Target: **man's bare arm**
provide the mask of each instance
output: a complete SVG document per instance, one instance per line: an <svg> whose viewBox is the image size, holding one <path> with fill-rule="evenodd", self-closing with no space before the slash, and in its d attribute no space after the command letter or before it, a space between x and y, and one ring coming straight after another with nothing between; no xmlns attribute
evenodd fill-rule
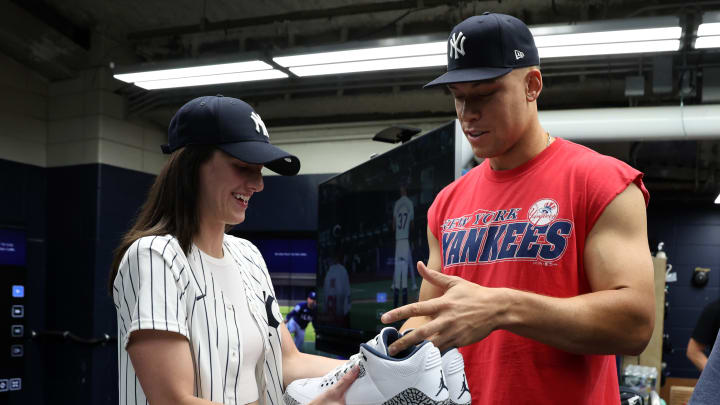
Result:
<svg viewBox="0 0 720 405"><path fill-rule="evenodd" d="M687 349L686 350L686 355L689 360L695 365L698 370L702 372L707 364L708 358L704 351L707 345L701 343L697 341L691 337L689 340Z"/></svg>

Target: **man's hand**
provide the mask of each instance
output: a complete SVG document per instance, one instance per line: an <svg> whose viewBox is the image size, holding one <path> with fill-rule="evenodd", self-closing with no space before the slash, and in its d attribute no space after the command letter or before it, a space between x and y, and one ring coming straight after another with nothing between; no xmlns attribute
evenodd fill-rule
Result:
<svg viewBox="0 0 720 405"><path fill-rule="evenodd" d="M355 366L335 384L329 389L319 396L314 399L309 405L345 405L345 394L357 377L358 373L358 367Z"/></svg>
<svg viewBox="0 0 720 405"><path fill-rule="evenodd" d="M391 355L425 339L429 340L441 350L451 347L461 347L482 340L499 326L499 319L506 311L509 304L503 293L503 289L487 288L465 280L459 277L446 275L438 271L428 269L422 262L417 262L418 269L424 280L444 292L440 297L407 305L385 313L380 320L386 324L411 317L424 316L432 318L430 322L419 327L388 347Z"/></svg>

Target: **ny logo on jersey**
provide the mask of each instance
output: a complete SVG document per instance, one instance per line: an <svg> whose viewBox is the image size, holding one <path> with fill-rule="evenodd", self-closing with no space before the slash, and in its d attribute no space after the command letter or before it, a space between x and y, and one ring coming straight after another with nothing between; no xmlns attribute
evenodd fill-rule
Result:
<svg viewBox="0 0 720 405"><path fill-rule="evenodd" d="M258 133L262 133L265 136L269 138L269 135L265 125L261 118L257 113L253 111L250 116L251 118L255 123L255 129Z"/></svg>
<svg viewBox="0 0 720 405"><path fill-rule="evenodd" d="M459 59L460 55L465 56L464 43L466 38L462 32L458 32L456 38L456 33L453 33L450 39L449 38L449 43L450 47L448 57L450 58Z"/></svg>

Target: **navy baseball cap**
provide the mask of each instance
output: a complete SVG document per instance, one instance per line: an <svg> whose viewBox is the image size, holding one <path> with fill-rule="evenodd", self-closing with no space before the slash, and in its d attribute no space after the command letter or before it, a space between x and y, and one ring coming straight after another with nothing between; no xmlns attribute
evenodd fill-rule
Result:
<svg viewBox="0 0 720 405"><path fill-rule="evenodd" d="M312 299L315 300L316 298L316 293L315 291L311 291L309 292L307 297Z"/></svg>
<svg viewBox="0 0 720 405"><path fill-rule="evenodd" d="M532 34L529 29L521 20L509 15L486 12L482 15L470 17L454 27L448 40L447 63L447 72L424 86L429 87L453 83L470 82L493 79L504 75L516 68L539 65L539 58Z"/></svg>
<svg viewBox="0 0 720 405"><path fill-rule="evenodd" d="M196 98L188 102L179 109L171 120L168 132L168 144L161 146L163 153L169 154L182 147L189 145L205 144L214 145L228 154L246 163L261 164L280 175L296 175L300 168L300 162L298 158L271 144L267 130L261 118L250 105L239 99L217 95Z"/></svg>

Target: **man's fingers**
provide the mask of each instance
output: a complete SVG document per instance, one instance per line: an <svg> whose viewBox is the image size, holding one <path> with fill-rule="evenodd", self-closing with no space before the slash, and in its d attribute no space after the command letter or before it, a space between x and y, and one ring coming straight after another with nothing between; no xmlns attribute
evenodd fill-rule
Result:
<svg viewBox="0 0 720 405"><path fill-rule="evenodd" d="M443 329L443 322L435 320L423 326L414 330L410 333L407 334L389 346L388 350L390 355L393 355L415 344L427 339Z"/></svg>
<svg viewBox="0 0 720 405"><path fill-rule="evenodd" d="M437 306L434 299L426 301L409 304L392 310L382 315L381 321L386 324L395 322L400 320L418 316L430 316L435 314Z"/></svg>
<svg viewBox="0 0 720 405"><path fill-rule="evenodd" d="M392 356L402 351L423 339L416 339L420 336L413 331L411 334L407 335L400 339L396 341L388 347L388 352L390 356Z"/></svg>
<svg viewBox="0 0 720 405"><path fill-rule="evenodd" d="M419 272L422 278L427 281L434 285L442 288L446 290L452 287L458 282L457 277L451 276L444 274L439 271L428 269L422 261L418 261L417 266Z"/></svg>

